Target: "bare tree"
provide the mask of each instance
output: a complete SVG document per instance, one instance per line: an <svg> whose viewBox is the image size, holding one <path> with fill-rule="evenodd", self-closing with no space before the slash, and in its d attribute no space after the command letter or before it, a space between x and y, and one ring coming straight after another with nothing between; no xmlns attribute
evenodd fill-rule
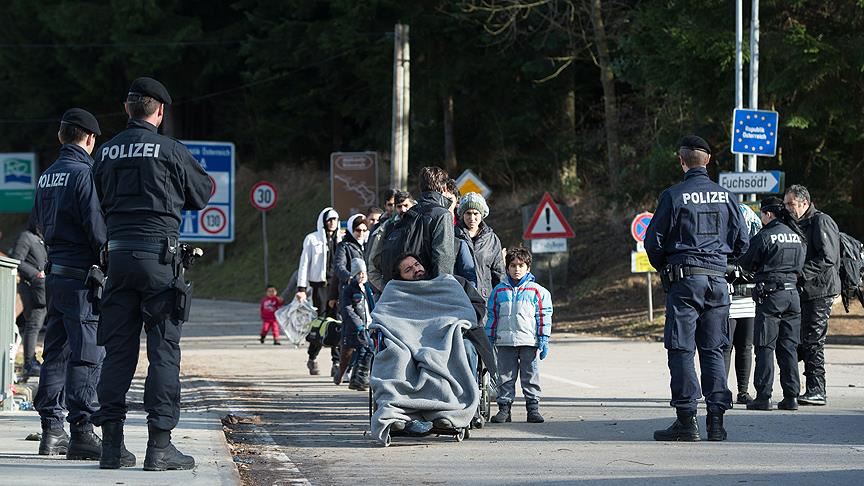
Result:
<svg viewBox="0 0 864 486"><path fill-rule="evenodd" d="M619 111L606 24L604 20L604 0L463 0L462 12L480 19L484 28L503 50L523 40L544 46L551 36L564 36L566 41L564 50L558 54L548 57L553 69L551 73L535 82L544 83L559 76L578 59L589 58L599 68L601 84L604 96L604 123L607 152L607 168L610 186L613 191L619 187L621 172L621 163ZM572 89L567 95L566 105L575 99ZM575 123L569 127L572 131L570 136L575 136ZM568 116L568 120L573 120L574 116Z"/></svg>

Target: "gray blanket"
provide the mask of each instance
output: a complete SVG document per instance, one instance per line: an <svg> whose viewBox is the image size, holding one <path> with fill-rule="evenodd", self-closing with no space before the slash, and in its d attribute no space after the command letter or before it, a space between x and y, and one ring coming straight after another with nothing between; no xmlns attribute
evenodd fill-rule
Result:
<svg viewBox="0 0 864 486"><path fill-rule="evenodd" d="M373 311L371 329L381 331L383 347L374 357L370 381L377 409L373 415L371 428L373 437L385 443L391 424L397 421L447 419L455 427L467 427L473 417L479 401L479 392L475 379L475 372L470 369L461 332L470 328L476 317L467 296L459 283L451 275L442 275L432 280L418 281L389 281Z"/></svg>

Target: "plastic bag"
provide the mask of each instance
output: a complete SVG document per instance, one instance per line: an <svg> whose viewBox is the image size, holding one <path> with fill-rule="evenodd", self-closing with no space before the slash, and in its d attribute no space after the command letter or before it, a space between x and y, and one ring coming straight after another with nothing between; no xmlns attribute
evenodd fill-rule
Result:
<svg viewBox="0 0 864 486"><path fill-rule="evenodd" d="M305 340L305 336L309 333L313 321L317 316L317 310L308 299L301 302L297 299L293 299L288 305L282 307L276 311L275 316L281 330L288 341L295 345L298 345Z"/></svg>

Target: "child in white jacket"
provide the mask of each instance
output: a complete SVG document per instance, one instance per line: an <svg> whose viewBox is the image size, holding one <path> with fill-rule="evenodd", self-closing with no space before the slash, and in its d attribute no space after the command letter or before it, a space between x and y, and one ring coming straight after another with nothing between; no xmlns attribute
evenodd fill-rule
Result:
<svg viewBox="0 0 864 486"><path fill-rule="evenodd" d="M505 260L508 277L494 288L488 300L486 333L493 345L497 346L497 364L501 380L497 400L500 411L490 420L495 423L511 422L511 407L515 397L515 384L517 377L521 375L522 390L526 400L527 422L542 423L544 419L539 410L539 401L541 394L538 356L541 361L548 353L548 341L551 331L552 304L550 292L536 282L530 271L532 257L527 249L519 247L508 251Z"/></svg>

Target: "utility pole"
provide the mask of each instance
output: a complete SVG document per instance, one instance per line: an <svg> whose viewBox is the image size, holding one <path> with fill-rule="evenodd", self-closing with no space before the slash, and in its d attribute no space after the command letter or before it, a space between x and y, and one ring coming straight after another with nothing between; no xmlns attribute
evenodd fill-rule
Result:
<svg viewBox="0 0 864 486"><path fill-rule="evenodd" d="M738 109L744 108L743 101L743 7L743 0L736 0L736 30L735 53L735 108ZM743 154L735 154L735 172L743 172ZM738 197L743 199L743 195Z"/></svg>
<svg viewBox="0 0 864 486"><path fill-rule="evenodd" d="M391 177L391 188L407 190L407 183L409 140L410 96L410 60L409 29L408 25L396 24L394 39L394 79L392 117Z"/></svg>
<svg viewBox="0 0 864 486"><path fill-rule="evenodd" d="M751 0L752 6L750 30L750 53L751 55L749 68L750 80L749 96L750 100L750 109L758 110L758 81L759 59L759 0ZM757 170L757 155L748 155L748 171L753 172ZM756 193L749 195L749 201L756 201Z"/></svg>

